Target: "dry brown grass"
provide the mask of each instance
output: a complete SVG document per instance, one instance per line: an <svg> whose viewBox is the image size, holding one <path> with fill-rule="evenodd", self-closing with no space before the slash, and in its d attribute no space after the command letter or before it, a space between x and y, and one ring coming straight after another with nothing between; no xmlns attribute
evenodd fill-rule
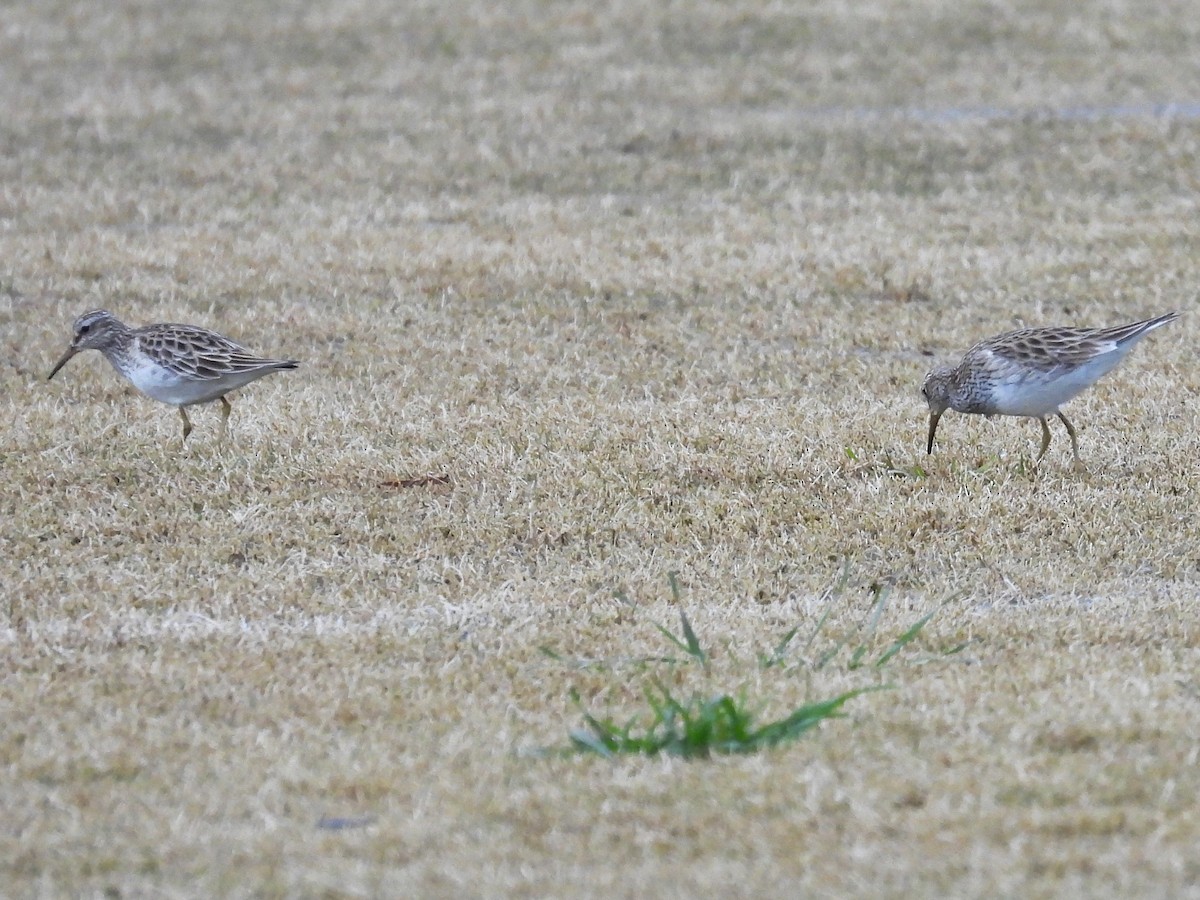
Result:
<svg viewBox="0 0 1200 900"><path fill-rule="evenodd" d="M1153 116L1152 104L1197 100L1195 5L842 4L792 13L790 4L353 3L304 6L223 2L12 5L0 34L0 306L3 330L0 525L0 759L6 826L0 830L0 877L11 896L1197 895L1198 508L1195 352L1200 125L1191 114ZM580 722L568 691L619 717L636 712L648 668L630 660L671 650L652 626L677 621L666 576L675 569L695 628L714 651L713 673L670 670L681 690L744 690L769 713L886 679L894 690L864 695L803 743L764 755L711 761L537 757ZM1174 308L1186 313L1070 408L1091 474L1076 476L1062 431L1035 479L1036 423L947 416L928 460L919 383L930 363L1019 322L1105 325ZM193 320L304 364L236 394L230 444L219 442L217 409L198 409L191 444L179 451L177 415L134 392L92 353L44 383L78 312L101 304L132 321ZM895 585L879 645L943 602L918 642L882 672L763 668L756 661L793 625L810 630L845 564L851 580L821 639L852 638L878 582ZM540 647L605 662L579 671L545 657ZM366 828L322 829L324 816L369 818Z"/></svg>

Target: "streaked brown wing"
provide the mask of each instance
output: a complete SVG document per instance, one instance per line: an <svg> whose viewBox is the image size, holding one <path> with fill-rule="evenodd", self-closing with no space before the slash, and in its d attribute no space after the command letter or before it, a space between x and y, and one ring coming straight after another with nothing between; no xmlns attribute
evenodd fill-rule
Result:
<svg viewBox="0 0 1200 900"><path fill-rule="evenodd" d="M136 334L142 350L153 357L163 367L184 376L202 380L213 380L232 373L278 367L288 362L258 357L238 343L215 332L193 326L169 324L144 328Z"/></svg>

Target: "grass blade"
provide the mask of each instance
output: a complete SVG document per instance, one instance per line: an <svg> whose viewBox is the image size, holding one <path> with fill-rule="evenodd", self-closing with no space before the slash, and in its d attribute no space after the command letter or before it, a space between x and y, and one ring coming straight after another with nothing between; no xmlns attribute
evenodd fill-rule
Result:
<svg viewBox="0 0 1200 900"><path fill-rule="evenodd" d="M708 661L707 654L701 647L698 639L684 611L681 608L680 613L683 634L687 642L687 648L688 652L706 666Z"/></svg>
<svg viewBox="0 0 1200 900"><path fill-rule="evenodd" d="M877 660L874 664L876 668L881 668L907 645L916 638L919 633L935 614L937 610L930 612L915 623L907 630L897 638L893 642Z"/></svg>
<svg viewBox="0 0 1200 900"><path fill-rule="evenodd" d="M663 626L655 622L655 627L676 646L698 661L707 669L708 663L708 654L701 646L697 637L684 611L680 609L680 614L682 626L683 640L676 636Z"/></svg>
<svg viewBox="0 0 1200 900"><path fill-rule="evenodd" d="M760 656L760 666L763 668L771 668L783 664L785 660L787 650L791 642L799 631L799 624L787 631L774 648L770 655L764 656Z"/></svg>
<svg viewBox="0 0 1200 900"><path fill-rule="evenodd" d="M835 604L844 593L850 575L850 559L846 557L843 563L842 571L838 581L828 593L824 610L815 627L804 644L803 651L807 652L824 626Z"/></svg>

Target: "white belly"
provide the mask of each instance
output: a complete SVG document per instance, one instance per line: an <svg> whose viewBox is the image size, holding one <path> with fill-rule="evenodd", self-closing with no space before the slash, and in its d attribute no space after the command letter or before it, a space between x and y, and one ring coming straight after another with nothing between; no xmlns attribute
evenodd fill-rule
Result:
<svg viewBox="0 0 1200 900"><path fill-rule="evenodd" d="M231 373L216 379L201 380L185 378L160 366L150 364L136 367L125 374L138 390L157 401L176 406L185 406L214 401L228 392L244 385L263 373L253 371Z"/></svg>
<svg viewBox="0 0 1200 900"><path fill-rule="evenodd" d="M1057 412L1060 406L1089 387L1116 365L1124 355L1121 351L1097 357L1083 366L1074 369L1062 367L1049 374L1041 373L1023 373L1024 376L1005 380L993 386L991 398L995 414L1015 416L1043 417Z"/></svg>

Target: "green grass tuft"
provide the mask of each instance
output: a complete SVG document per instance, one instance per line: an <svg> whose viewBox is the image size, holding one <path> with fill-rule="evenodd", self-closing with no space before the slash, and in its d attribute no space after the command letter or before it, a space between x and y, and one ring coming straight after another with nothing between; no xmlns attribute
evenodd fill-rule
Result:
<svg viewBox="0 0 1200 900"><path fill-rule="evenodd" d="M794 741L826 719L842 716L841 707L852 698L879 687L855 689L826 700L805 704L784 717L755 727L755 715L747 706L745 699L723 694L707 699L695 694L686 700L680 700L660 681L655 679L644 694L651 711L650 717L635 717L620 725L611 718L599 718L584 708L576 692L572 691L572 699L580 708L586 727L570 732L571 748L577 752L612 757L622 754L667 754L684 758L708 758L714 755L754 753Z"/></svg>
<svg viewBox="0 0 1200 900"><path fill-rule="evenodd" d="M686 758L706 758L712 755L755 752L794 740L825 719L839 716L842 705L859 694L888 687L878 684L843 692L831 698L804 704L782 718L759 725L743 691L737 694L693 692L685 698L673 692L655 675L642 693L649 709L622 722L587 711L574 687L569 695L582 714L585 727L570 732L568 752L595 753L604 756L665 753ZM809 677L833 661L851 641L845 637L811 659L805 659L835 609L845 597L851 569L847 559L837 582L828 592L824 610L793 663L789 653L802 626L793 626L776 642L769 653L757 655L761 670L804 671ZM933 610L920 618L873 656L876 635L892 589L888 581L876 580L869 587L872 603L844 666L848 672L864 669L881 670L917 639L937 611ZM685 660L669 657L639 657L625 660L641 664L699 662L705 676L711 676L711 658L684 610L680 609L681 632L677 635L657 622L654 627L673 645L688 654ZM596 660L570 660L544 645L539 648L546 657L577 670L606 664ZM681 604L677 572L668 575L675 605ZM940 655L956 653L966 646L964 642Z"/></svg>

